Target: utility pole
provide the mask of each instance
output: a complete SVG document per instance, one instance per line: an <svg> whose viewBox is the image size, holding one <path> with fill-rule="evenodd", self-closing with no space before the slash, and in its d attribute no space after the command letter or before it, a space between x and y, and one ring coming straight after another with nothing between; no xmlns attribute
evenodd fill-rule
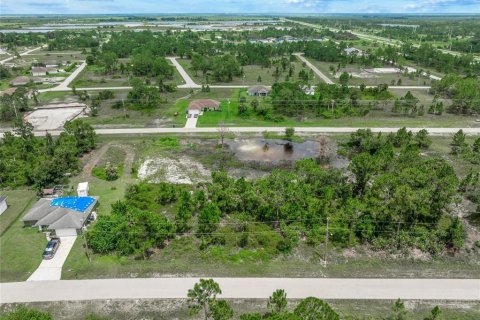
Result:
<svg viewBox="0 0 480 320"><path fill-rule="evenodd" d="M91 257L89 253L89 249L87 239L86 241L85 231L83 231L83 236L85 247L84 245L85 249L85 252L88 259L91 264Z"/></svg>
<svg viewBox="0 0 480 320"><path fill-rule="evenodd" d="M15 117L18 118L17 110L15 105L15 101L13 101L13 106L15 114Z"/></svg>
<svg viewBox="0 0 480 320"><path fill-rule="evenodd" d="M123 97L122 99L122 102L124 115L124 119L126 119L126 111Z"/></svg>
<svg viewBox="0 0 480 320"><path fill-rule="evenodd" d="M329 229L329 218L327 217L326 227L325 244L324 264L325 269L327 266L327 261L328 247Z"/></svg>

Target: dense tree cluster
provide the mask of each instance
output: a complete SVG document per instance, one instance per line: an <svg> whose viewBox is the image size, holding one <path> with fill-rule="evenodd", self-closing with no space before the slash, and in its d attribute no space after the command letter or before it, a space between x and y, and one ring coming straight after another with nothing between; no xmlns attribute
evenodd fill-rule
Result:
<svg viewBox="0 0 480 320"><path fill-rule="evenodd" d="M451 113L462 114L480 113L480 81L475 77L464 78L457 75L450 74L444 77L439 81L434 82L430 91L432 93L451 100L451 103L446 110Z"/></svg>
<svg viewBox="0 0 480 320"><path fill-rule="evenodd" d="M48 41L48 50L52 51L55 50L62 50L82 48L96 48L100 45L99 33L96 31L76 31L56 30L56 31L45 33Z"/></svg>
<svg viewBox="0 0 480 320"><path fill-rule="evenodd" d="M65 124L65 131L60 134L59 138L55 139L49 134L44 138L35 137L33 133L33 128L31 124L22 122L18 123L14 133L6 132L0 142L0 187L16 187L26 185L33 185L37 188L51 187L55 184L65 181L65 173L73 173L79 170L79 163L78 156L95 148L95 134L93 128L79 120L74 120Z"/></svg>
<svg viewBox="0 0 480 320"><path fill-rule="evenodd" d="M106 216L100 216L92 231L87 233L87 237L90 248L96 252L101 253L106 253L115 252L121 255L137 254L146 258L150 254L149 249L156 247L162 247L166 239L171 238L174 231L174 225L168 222L166 218L158 214L141 210L124 202L116 202L112 207L112 211L110 215Z"/></svg>
<svg viewBox="0 0 480 320"><path fill-rule="evenodd" d="M384 85L380 85L372 88L367 88L363 86L359 88L353 88L343 85L319 83L316 89L316 95L308 95L304 92L302 83L297 83L286 82L282 83L277 83L272 86L272 90L270 94L273 108L273 114L284 116L294 116L313 115L317 117L332 118L338 118L344 116L362 116L367 114L373 105L371 100L387 100L392 99L392 95L388 90L388 86ZM264 112L261 108L258 113Z"/></svg>

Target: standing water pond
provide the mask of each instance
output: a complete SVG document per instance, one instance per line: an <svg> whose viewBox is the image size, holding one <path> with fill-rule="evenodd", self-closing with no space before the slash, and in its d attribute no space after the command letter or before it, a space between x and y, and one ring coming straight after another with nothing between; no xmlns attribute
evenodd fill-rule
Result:
<svg viewBox="0 0 480 320"><path fill-rule="evenodd" d="M349 162L345 159L341 158L336 155L336 145L330 140L309 140L302 142L292 142L280 139L273 139L250 138L246 139L237 139L224 142L240 161L245 161L266 162L275 163L287 161L294 161L308 158L312 158L316 159L321 157L328 161L331 166L336 167L345 167Z"/></svg>

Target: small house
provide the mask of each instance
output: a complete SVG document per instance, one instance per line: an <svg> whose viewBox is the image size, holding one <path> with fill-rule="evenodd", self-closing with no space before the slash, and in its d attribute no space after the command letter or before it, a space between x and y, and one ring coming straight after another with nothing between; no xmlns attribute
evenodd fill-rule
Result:
<svg viewBox="0 0 480 320"><path fill-rule="evenodd" d="M30 82L30 78L25 76L19 76L10 81L10 85L15 86L22 86L26 85Z"/></svg>
<svg viewBox="0 0 480 320"><path fill-rule="evenodd" d="M187 110L187 114L189 117L194 116L194 117L199 115L204 111L216 111L220 110L220 102L216 100L210 99L200 99L190 102L190 103Z"/></svg>
<svg viewBox="0 0 480 320"><path fill-rule="evenodd" d="M34 76L45 76L47 73L47 68L45 67L32 67L31 72L33 77Z"/></svg>
<svg viewBox="0 0 480 320"><path fill-rule="evenodd" d="M6 199L8 198L5 196L0 196L0 215L7 210L7 204Z"/></svg>
<svg viewBox="0 0 480 320"><path fill-rule="evenodd" d="M40 198L37 202L27 213L22 219L25 226L37 227L43 230L52 231L56 236L60 237L75 236L82 231L98 202L98 197L60 197L58 198Z"/></svg>
<svg viewBox="0 0 480 320"><path fill-rule="evenodd" d="M59 63L55 60L49 60L45 62L46 69L47 68L55 68L59 66Z"/></svg>
<svg viewBox="0 0 480 320"><path fill-rule="evenodd" d="M268 87L260 85L256 86L253 86L247 89L249 90L247 91L249 96L268 96L270 92L270 90Z"/></svg>

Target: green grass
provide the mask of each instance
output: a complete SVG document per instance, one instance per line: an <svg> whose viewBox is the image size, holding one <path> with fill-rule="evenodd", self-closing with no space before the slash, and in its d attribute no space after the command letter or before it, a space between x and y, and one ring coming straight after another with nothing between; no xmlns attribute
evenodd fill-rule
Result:
<svg viewBox="0 0 480 320"><path fill-rule="evenodd" d="M42 260L42 253L47 241L45 235L36 228L27 227L23 227L23 221L17 220L0 238L0 250L1 254L0 265L0 282L25 281L36 269Z"/></svg>
<svg viewBox="0 0 480 320"><path fill-rule="evenodd" d="M7 190L5 191L0 191L0 195L7 196L7 203L8 207L6 211L0 216L0 236L19 218L33 202L36 198L35 197L35 192L31 190Z"/></svg>

